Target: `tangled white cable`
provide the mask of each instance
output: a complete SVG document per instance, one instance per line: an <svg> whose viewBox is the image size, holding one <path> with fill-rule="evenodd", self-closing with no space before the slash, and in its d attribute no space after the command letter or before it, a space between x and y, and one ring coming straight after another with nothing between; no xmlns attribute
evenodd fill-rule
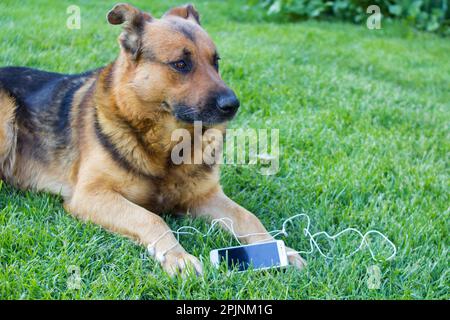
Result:
<svg viewBox="0 0 450 320"><path fill-rule="evenodd" d="M284 220L281 230L275 230L267 232L274 238L280 235L289 236L286 230L287 224L298 218L305 218L307 223L305 228L303 230L305 236L309 238L310 248L308 251L293 251L299 254L309 255L313 253L316 248L320 255L327 259L335 259L335 258L324 253L323 252L316 240L317 237L324 236L330 240L335 240L346 233L355 233L362 239L358 247L346 257L351 257L359 251L366 245L374 261L378 261L376 258L369 241L367 240L370 234L376 234L382 237L392 248L392 253L386 260L390 260L394 258L397 252L395 244L382 233L376 230L370 230L363 234L358 230L354 228L347 228L334 235L331 235L324 231L322 231L312 234L310 233L311 222L309 217L306 213L301 213ZM206 234L193 227L189 226L184 226L179 228L175 231L169 230L164 233L148 246L148 251L150 255L155 257L159 262L164 262L166 253L178 245L178 242L163 252L156 253L155 246L163 237L170 233L176 234L179 241L179 235L194 235L195 233L199 234L203 237L209 236L213 231L218 223L222 223L232 234L240 245L241 243L239 239L245 237L261 235L265 235L268 233L254 233L242 235L237 235L233 226L233 221L229 218L213 219L211 225ZM266 240L262 240L259 242L269 241L273 239L268 239Z"/></svg>

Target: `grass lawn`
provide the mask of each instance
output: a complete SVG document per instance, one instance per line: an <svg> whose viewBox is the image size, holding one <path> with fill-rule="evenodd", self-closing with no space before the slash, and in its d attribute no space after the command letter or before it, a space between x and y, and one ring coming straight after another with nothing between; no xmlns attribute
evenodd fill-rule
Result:
<svg viewBox="0 0 450 320"><path fill-rule="evenodd" d="M5 184L0 186L0 299L80 299L185 299L343 299L352 298L449 299L449 202L450 40L430 34L416 33L399 25L383 24L383 30L369 30L365 27L335 22L309 22L294 24L279 24L255 21L240 1L215 2L194 1L202 16L203 24L218 46L222 57L222 76L240 97L242 108L232 127L280 129L280 171L274 176L261 176L258 167L223 166L222 183L226 192L236 201L257 214L269 230L279 228L282 219L301 212L310 214L313 232L325 230L333 234L351 225L361 230L377 229L385 233L399 248L394 261L373 262L367 250L345 258L357 244L355 237L345 237L330 250L332 254L343 259L326 260L316 252L307 256L308 266L304 271L227 273L212 269L208 257L211 249L234 244L232 237L221 231L205 240L200 237L181 237L181 243L191 253L203 257L206 272L203 277L185 280L168 278L156 262L147 257L145 249L124 238L111 234L92 224L82 224L64 211L58 196L18 191ZM75 73L102 66L114 59L118 51L116 39L121 29L107 24L104 16L114 3L110 1L75 1L81 8L81 30L66 29L67 9L72 1L21 1L3 0L0 4L0 66L22 65L60 72ZM135 5L159 17L174 1L133 1ZM303 237L300 222L285 241L288 245L299 250L308 250L308 241ZM68 270L72 265L80 268L82 281L81 289L67 288ZM369 290L367 269L374 265L381 269L380 289ZM172 228L190 224L206 231L208 226L206 222L166 217ZM380 258L391 254L376 236L372 240Z"/></svg>

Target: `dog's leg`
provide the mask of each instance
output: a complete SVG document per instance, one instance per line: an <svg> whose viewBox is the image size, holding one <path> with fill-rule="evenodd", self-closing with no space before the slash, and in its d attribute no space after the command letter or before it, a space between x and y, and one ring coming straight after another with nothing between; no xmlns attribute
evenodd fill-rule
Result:
<svg viewBox="0 0 450 320"><path fill-rule="evenodd" d="M216 193L200 206L191 209L193 216L200 217L204 217L212 219L220 219L227 218L221 221L223 227L228 230L232 227L241 242L248 244L272 240L273 238L268 232L256 216L230 199L220 190ZM306 263L293 249L287 248L288 258L291 264L299 268L304 267Z"/></svg>
<svg viewBox="0 0 450 320"><path fill-rule="evenodd" d="M184 276L187 274L191 265L196 273L202 274L202 266L199 260L185 251L178 242L163 219L157 215L129 201L120 194L106 190L91 190L77 190L71 198L65 204L65 208L74 215L83 220L91 221L104 227L109 230L129 237L145 245L154 244L155 256L164 254L161 264L164 270L172 275L179 273Z"/></svg>
<svg viewBox="0 0 450 320"><path fill-rule="evenodd" d="M14 100L10 96L0 89L0 179L2 175L10 175L14 163L15 153L14 151L16 143L15 113L16 105Z"/></svg>

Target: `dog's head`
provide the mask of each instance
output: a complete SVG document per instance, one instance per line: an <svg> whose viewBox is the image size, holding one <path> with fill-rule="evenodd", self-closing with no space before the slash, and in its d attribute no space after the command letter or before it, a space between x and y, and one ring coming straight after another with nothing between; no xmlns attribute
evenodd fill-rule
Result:
<svg viewBox="0 0 450 320"><path fill-rule="evenodd" d="M216 47L211 39L201 26L198 12L190 4L169 10L161 19L157 19L128 4L118 4L108 13L107 18L110 23L114 25L123 24L123 31L119 38L121 49L121 66L127 70L121 76L126 78L126 90L130 90L142 103L140 107L156 106L171 113L180 121L191 123L195 121L201 121L207 124L218 124L231 119L236 113L239 107L239 101L234 93L222 80L219 71L219 62L220 58Z"/></svg>

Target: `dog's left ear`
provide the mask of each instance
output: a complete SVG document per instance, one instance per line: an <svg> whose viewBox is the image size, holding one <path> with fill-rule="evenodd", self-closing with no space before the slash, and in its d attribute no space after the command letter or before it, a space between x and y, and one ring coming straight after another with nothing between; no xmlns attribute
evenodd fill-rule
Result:
<svg viewBox="0 0 450 320"><path fill-rule="evenodd" d="M128 4L122 3L114 6L111 11L108 12L107 17L108 22L113 25L119 25L123 24L123 31L119 39L121 46L134 57L136 57L139 51L141 44L141 35L146 22L150 22L153 18L148 14Z"/></svg>
<svg viewBox="0 0 450 320"><path fill-rule="evenodd" d="M200 17L198 12L192 4L188 4L179 7L175 7L166 12L163 17L170 16L176 16L181 17L185 19L191 20L195 22L200 25Z"/></svg>

